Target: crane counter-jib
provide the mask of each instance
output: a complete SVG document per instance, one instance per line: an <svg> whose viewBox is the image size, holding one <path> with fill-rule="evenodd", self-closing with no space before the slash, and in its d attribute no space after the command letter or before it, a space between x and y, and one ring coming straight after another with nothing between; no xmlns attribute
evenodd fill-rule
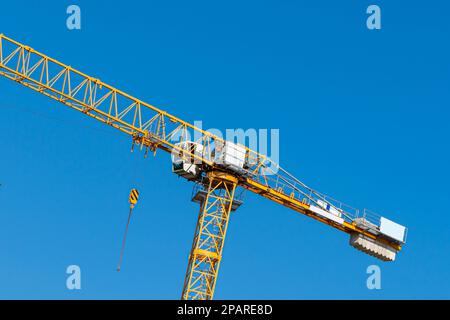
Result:
<svg viewBox="0 0 450 320"><path fill-rule="evenodd" d="M267 156L247 147L233 143L195 126L145 102L81 72L1 34L0 39L0 75L5 77L132 136L133 143L152 151L159 149L172 153L174 172L192 181L198 182L208 176L208 172L216 171L221 172L230 177L229 183L220 175L211 175L210 180L218 180L209 186L209 193L216 192L219 185L228 192L228 197L233 197L235 185L248 190L351 235L350 244L356 248L383 260L391 261L404 243L406 235L406 228L385 218L362 212L313 190L275 163ZM208 255L203 247L193 250L193 257L201 256L216 261L211 257L219 257L221 251ZM209 288L210 292L201 297L212 297L213 288ZM188 276L194 286L194 271ZM215 246L219 249L224 243ZM208 201L207 197L198 199Z"/></svg>

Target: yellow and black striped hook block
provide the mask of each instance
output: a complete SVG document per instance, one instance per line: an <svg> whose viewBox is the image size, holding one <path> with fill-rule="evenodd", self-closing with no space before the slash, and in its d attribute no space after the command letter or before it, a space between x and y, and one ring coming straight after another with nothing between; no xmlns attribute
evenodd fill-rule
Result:
<svg viewBox="0 0 450 320"><path fill-rule="evenodd" d="M133 208L137 204L139 197L139 192L138 190L133 188L130 193L129 198L130 207Z"/></svg>

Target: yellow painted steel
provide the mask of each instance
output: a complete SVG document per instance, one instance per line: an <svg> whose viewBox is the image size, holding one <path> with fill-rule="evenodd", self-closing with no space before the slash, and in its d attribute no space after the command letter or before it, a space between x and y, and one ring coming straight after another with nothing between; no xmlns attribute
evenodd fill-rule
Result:
<svg viewBox="0 0 450 320"><path fill-rule="evenodd" d="M194 159L198 161L210 171L217 173L220 168L215 164L212 154L215 144L224 142L222 138L203 130L168 113L58 61L1 34L0 39L0 75L7 78L121 131L131 136L134 144L154 152L159 149L168 152L175 152L187 159ZM214 176L209 180L217 183L228 192L231 199L237 185L266 198L349 234L358 233L386 243L396 250L401 250L401 245L378 237L360 228L351 219L342 224L320 217L309 210L312 196L321 196L312 190L308 189L267 157L246 147L246 163L250 164L247 175ZM211 214L209 206L201 209L183 293L183 299L197 298L212 299L229 216L230 207L218 209ZM220 241L215 239L214 247L203 248L204 242L197 239L204 235L209 226L216 224L222 222L219 234ZM195 142L203 146L204 153L200 155L183 149L179 142L187 141L196 136ZM212 194L219 187L211 184L208 188L208 201L218 201L223 205L226 198L217 198ZM207 219L214 219L214 224L206 223ZM210 236L210 242L215 237Z"/></svg>
<svg viewBox="0 0 450 320"><path fill-rule="evenodd" d="M380 238L373 234L365 231L358 227L357 227L355 223L349 223L345 221L341 224L326 219L314 214L309 210L310 206L302 201L294 199L279 191L269 188L250 179L247 179L247 183L241 185L248 190L249 190L273 201L319 221L349 234L356 233L364 234L367 237L371 239L375 239L388 245L398 251L402 248L400 244L387 241L386 239Z"/></svg>
<svg viewBox="0 0 450 320"><path fill-rule="evenodd" d="M206 194L205 198L200 205L200 210L187 270L182 295L182 299L189 300L209 300L213 298L227 230L233 201L238 179L220 172L209 172L206 187Z"/></svg>

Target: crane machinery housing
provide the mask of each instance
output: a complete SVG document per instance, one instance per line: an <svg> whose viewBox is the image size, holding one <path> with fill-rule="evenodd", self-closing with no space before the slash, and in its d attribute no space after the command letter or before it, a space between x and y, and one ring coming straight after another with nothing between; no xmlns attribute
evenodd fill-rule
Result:
<svg viewBox="0 0 450 320"><path fill-rule="evenodd" d="M213 298L231 212L238 209L242 202L239 190L247 190L348 234L350 245L383 261L393 261L405 243L407 231L405 227L365 209L361 211L325 195L309 187L275 163L267 156L242 145L218 137L113 87L1 34L0 39L0 75L61 103L129 135L133 143L148 151L164 150L172 155L172 172L194 183L192 201L199 203L200 208L182 293L182 299L209 299ZM194 142L190 137L198 137Z"/></svg>

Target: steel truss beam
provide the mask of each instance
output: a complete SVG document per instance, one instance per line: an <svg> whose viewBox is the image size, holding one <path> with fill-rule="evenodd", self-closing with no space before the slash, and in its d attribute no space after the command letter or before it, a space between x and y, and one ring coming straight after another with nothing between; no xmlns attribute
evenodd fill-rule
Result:
<svg viewBox="0 0 450 320"><path fill-rule="evenodd" d="M191 251L182 295L182 299L189 300L211 300L213 296L218 274L229 220L238 180L231 176L221 172L208 172L207 193L205 199L201 204L195 234Z"/></svg>

